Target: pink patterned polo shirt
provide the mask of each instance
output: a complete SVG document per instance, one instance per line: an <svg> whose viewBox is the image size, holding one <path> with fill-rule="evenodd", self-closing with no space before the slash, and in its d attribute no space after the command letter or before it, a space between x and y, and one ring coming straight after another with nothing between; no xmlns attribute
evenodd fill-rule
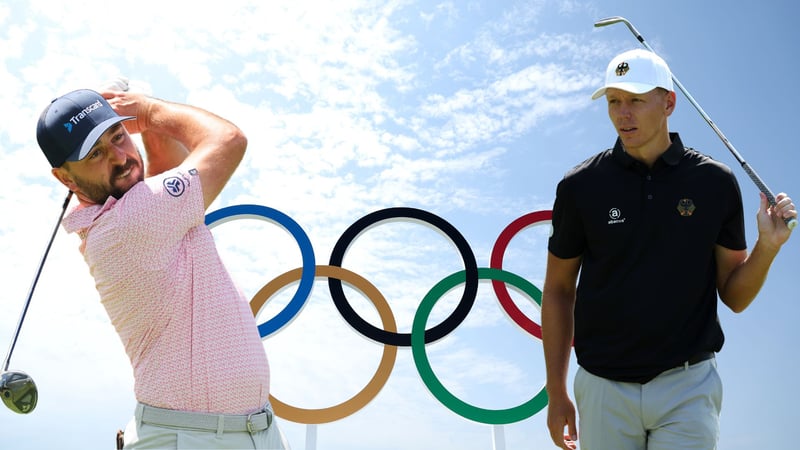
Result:
<svg viewBox="0 0 800 450"><path fill-rule="evenodd" d="M262 408L269 399L269 368L267 358L249 304L232 280L219 257L211 232L204 224L204 208L200 180L195 170L178 168L137 184L120 199L109 198L105 204L74 208L64 220L64 227L69 233L76 232L81 238L80 249L94 279L103 305L123 344L132 365L135 381L135 396L139 402L156 407L188 411L235 414L248 414Z"/></svg>

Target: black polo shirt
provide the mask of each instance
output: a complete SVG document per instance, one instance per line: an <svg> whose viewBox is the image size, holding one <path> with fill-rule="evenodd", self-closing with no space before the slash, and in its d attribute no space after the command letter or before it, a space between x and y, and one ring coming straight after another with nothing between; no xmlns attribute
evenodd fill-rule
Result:
<svg viewBox="0 0 800 450"><path fill-rule="evenodd" d="M560 258L582 257L575 310L575 351L579 365L595 375L619 381L647 382L663 371L678 366L699 351L720 351L724 338L717 314L715 244L737 250L746 249L741 193L736 179L728 167L683 145L677 133L671 133L672 144L650 169L627 154L618 139L614 148L600 153L573 168L558 184L552 219L553 233L549 241L549 252Z"/></svg>

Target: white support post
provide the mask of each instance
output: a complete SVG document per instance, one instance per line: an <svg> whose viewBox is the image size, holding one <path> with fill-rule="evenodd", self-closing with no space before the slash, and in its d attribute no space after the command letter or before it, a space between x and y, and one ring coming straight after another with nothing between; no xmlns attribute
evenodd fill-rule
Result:
<svg viewBox="0 0 800 450"><path fill-rule="evenodd" d="M505 450L506 446L505 444L504 427L503 425L492 425L492 434L493 450Z"/></svg>
<svg viewBox="0 0 800 450"><path fill-rule="evenodd" d="M316 450L317 438L317 424L308 424L306 428L306 443L305 450Z"/></svg>

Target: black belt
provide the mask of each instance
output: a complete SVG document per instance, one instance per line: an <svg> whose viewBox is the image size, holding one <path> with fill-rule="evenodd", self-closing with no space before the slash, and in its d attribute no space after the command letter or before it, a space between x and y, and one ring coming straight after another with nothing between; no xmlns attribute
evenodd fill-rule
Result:
<svg viewBox="0 0 800 450"><path fill-rule="evenodd" d="M690 366L711 359L715 357L715 352L699 352L688 359L682 366Z"/></svg>

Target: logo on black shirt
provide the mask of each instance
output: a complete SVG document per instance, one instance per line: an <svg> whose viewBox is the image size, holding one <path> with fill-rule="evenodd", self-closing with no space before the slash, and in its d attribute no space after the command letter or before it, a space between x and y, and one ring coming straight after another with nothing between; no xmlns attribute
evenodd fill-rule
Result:
<svg viewBox="0 0 800 450"><path fill-rule="evenodd" d="M679 200L677 207L679 214L684 217L688 217L692 215L696 208L694 204L692 199L684 198Z"/></svg>
<svg viewBox="0 0 800 450"><path fill-rule="evenodd" d="M610 219L608 222L609 225L614 224L620 223L624 223L626 218L622 217L622 212L617 208L612 208L609 212L608 214Z"/></svg>

